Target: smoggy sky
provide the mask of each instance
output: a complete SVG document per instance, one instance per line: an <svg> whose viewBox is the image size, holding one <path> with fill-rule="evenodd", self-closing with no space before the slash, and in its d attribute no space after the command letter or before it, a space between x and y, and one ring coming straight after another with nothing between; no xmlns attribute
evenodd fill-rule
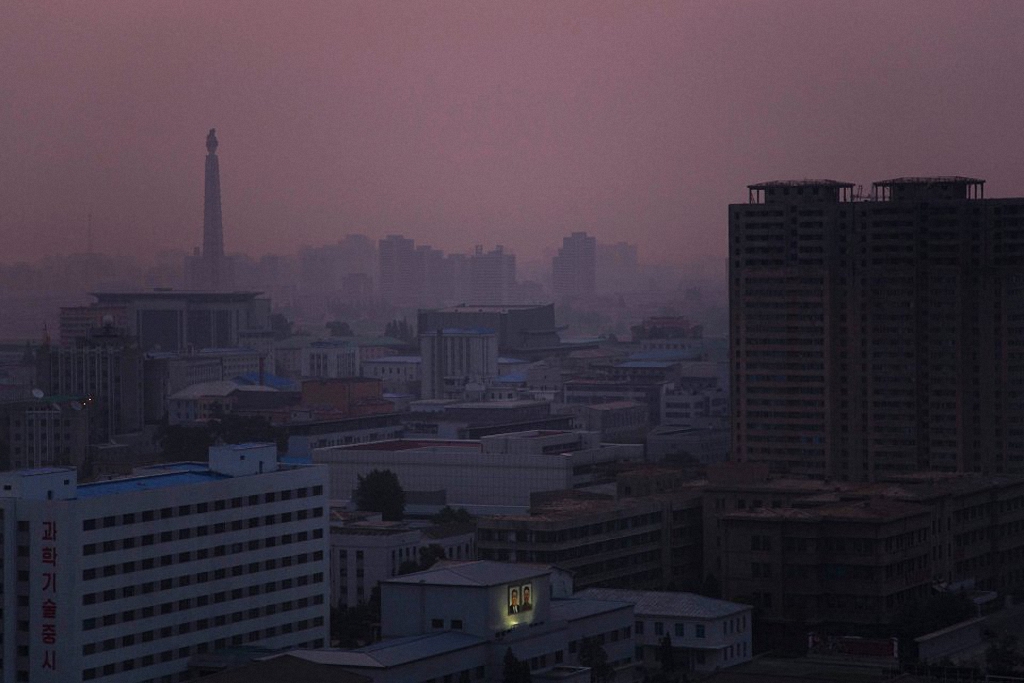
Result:
<svg viewBox="0 0 1024 683"><path fill-rule="evenodd" d="M725 258L726 204L746 200L746 184L776 178L828 177L860 183L903 175L965 174L986 178L988 196L1024 195L1020 129L1024 119L1024 2L707 1L687 2L337 0L140 2L136 0L6 1L0 14L0 262L84 250L86 215L92 211L96 250L149 256L161 249L191 249L201 243L204 139L210 126L219 130L226 249L258 255L335 241L349 231L381 236L395 231L453 252L502 243L524 258L540 256L571 230L586 230L603 241L636 241L643 260Z"/></svg>

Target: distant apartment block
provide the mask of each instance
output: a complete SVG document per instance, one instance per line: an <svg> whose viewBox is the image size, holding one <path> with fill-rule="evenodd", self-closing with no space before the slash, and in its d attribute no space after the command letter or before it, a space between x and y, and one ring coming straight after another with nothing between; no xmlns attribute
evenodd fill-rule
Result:
<svg viewBox="0 0 1024 683"><path fill-rule="evenodd" d="M863 482L920 469L951 472L1024 473L1024 365L1016 348L1024 341L1021 269L1024 264L1024 198L985 199L983 180L963 177L896 178L874 183L870 197L855 196L853 184L829 180L773 181L749 186L750 202L729 206L731 343L735 458L744 461L769 463L775 470Z"/></svg>
<svg viewBox="0 0 1024 683"><path fill-rule="evenodd" d="M562 246L552 261L552 282L554 295L558 300L573 299L585 299L595 296L596 290L597 238L588 236L586 232L574 232L564 238Z"/></svg>

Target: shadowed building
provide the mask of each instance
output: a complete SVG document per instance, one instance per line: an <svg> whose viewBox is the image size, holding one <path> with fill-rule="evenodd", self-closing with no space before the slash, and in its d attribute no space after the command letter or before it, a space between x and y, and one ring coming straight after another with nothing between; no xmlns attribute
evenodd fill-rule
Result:
<svg viewBox="0 0 1024 683"><path fill-rule="evenodd" d="M893 179L875 183L870 198L853 195L853 184L827 180L783 181L751 185L749 203L730 205L730 289L734 439L735 460L769 463L774 470L866 481L919 470L1001 473L1024 473L1024 364L1017 349L1024 340L1024 304L1021 269L1024 264L1024 199L984 199L983 180L962 177Z"/></svg>

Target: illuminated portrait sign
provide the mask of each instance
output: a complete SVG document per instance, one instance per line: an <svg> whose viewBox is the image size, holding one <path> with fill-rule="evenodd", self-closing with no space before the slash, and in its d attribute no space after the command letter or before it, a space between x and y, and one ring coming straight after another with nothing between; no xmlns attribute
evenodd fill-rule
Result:
<svg viewBox="0 0 1024 683"><path fill-rule="evenodd" d="M534 594L533 595L532 583L526 583L522 584L508 585L508 615L513 615L532 611Z"/></svg>

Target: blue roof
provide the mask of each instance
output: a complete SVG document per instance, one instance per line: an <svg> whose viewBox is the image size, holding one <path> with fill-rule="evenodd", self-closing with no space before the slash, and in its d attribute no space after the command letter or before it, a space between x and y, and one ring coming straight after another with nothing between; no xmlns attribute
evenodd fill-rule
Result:
<svg viewBox="0 0 1024 683"><path fill-rule="evenodd" d="M298 391L299 387L295 381L268 373L264 373L263 380L263 385L282 391ZM260 385L259 372L249 372L235 377L233 381L248 385Z"/></svg>
<svg viewBox="0 0 1024 683"><path fill-rule="evenodd" d="M406 364L421 363L423 359L419 356L398 355L394 356L386 356L362 361L363 364L370 363L397 363Z"/></svg>
<svg viewBox="0 0 1024 683"><path fill-rule="evenodd" d="M79 498L90 498L121 494L216 481L229 478L227 475L218 474L208 470L204 472L192 471L175 472L85 484L78 487L77 494Z"/></svg>
<svg viewBox="0 0 1024 683"><path fill-rule="evenodd" d="M498 377L493 381L500 383L523 383L527 381L527 374L524 372L511 372Z"/></svg>
<svg viewBox="0 0 1024 683"><path fill-rule="evenodd" d="M499 357L497 360L498 364L529 364L529 361L524 360L515 358L507 357Z"/></svg>

